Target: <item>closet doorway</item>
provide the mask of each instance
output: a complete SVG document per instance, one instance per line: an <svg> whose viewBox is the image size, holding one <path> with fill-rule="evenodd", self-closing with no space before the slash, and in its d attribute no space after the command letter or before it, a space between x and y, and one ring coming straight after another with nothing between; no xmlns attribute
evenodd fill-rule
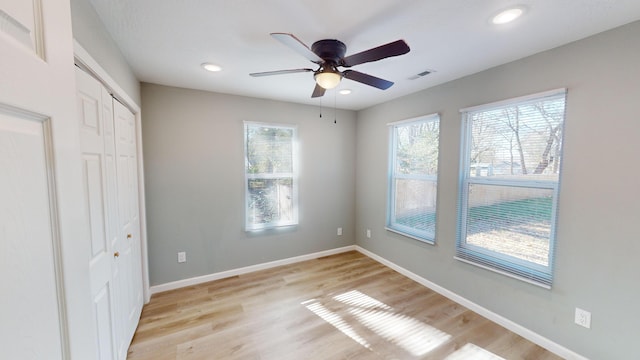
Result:
<svg viewBox="0 0 640 360"><path fill-rule="evenodd" d="M80 132L83 189L87 211L85 221L89 230L90 253L88 257L90 271L92 300L98 359L126 359L127 350L135 332L144 302L141 224L140 217L136 119L134 114L124 105L113 97L110 91L97 79L78 67L76 73L77 99L77 109Z"/></svg>

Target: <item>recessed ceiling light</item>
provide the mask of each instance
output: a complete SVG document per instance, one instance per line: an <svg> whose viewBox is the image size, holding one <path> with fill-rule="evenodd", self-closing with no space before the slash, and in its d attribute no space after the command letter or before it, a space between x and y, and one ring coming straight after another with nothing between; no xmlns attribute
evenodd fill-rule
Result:
<svg viewBox="0 0 640 360"><path fill-rule="evenodd" d="M338 92L343 95L347 95L352 93L352 90L348 89L343 89Z"/></svg>
<svg viewBox="0 0 640 360"><path fill-rule="evenodd" d="M509 23L515 20L524 14L524 7L515 7L511 8L502 11L493 17L492 16L491 22L496 25L500 25Z"/></svg>
<svg viewBox="0 0 640 360"><path fill-rule="evenodd" d="M200 65L206 70L212 72L218 72L222 70L223 69L219 66L211 63L204 63Z"/></svg>

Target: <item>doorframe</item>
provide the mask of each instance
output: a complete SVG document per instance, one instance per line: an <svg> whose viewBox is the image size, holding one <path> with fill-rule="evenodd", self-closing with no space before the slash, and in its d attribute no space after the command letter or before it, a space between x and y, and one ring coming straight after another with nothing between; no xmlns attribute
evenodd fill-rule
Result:
<svg viewBox="0 0 640 360"><path fill-rule="evenodd" d="M98 62L74 39L73 41L74 53L74 61L81 69L87 72L103 84L111 94L115 98L131 111L135 115L136 137L136 151L138 162L138 196L140 227L141 254L143 293L144 303L148 303L151 295L149 282L148 257L146 215L145 188L141 130L141 108L118 84Z"/></svg>

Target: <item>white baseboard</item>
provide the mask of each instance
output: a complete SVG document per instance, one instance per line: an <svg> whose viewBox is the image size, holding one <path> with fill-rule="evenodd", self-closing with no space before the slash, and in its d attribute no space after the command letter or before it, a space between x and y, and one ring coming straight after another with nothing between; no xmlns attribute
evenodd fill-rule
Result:
<svg viewBox="0 0 640 360"><path fill-rule="evenodd" d="M267 269L273 268L279 266L287 265L331 255L356 250L356 245L351 245L343 247L314 253L285 259L259 264L249 266L211 274L171 282L150 287L150 293L153 294L167 291L221 279Z"/></svg>
<svg viewBox="0 0 640 360"><path fill-rule="evenodd" d="M180 288L248 273L296 263L345 252L355 250L372 259L390 268L432 290L477 313L515 333L540 346L568 360L588 360L588 359L518 324L475 303L408 270L372 252L356 245L343 247L314 253L230 270L153 286L149 290L153 294Z"/></svg>
<svg viewBox="0 0 640 360"><path fill-rule="evenodd" d="M356 245L355 250L417 282L422 285L477 313L532 342L554 353L563 358L570 360L588 360L587 358L576 353L512 321L481 306L449 290L426 279L384 258L361 247Z"/></svg>

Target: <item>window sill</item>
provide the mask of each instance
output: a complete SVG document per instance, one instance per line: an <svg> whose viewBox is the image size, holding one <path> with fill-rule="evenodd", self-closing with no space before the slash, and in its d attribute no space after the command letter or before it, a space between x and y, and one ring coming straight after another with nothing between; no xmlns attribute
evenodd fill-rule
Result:
<svg viewBox="0 0 640 360"><path fill-rule="evenodd" d="M492 267L488 266L466 259L454 255L454 259L475 266L509 277L518 280L540 287L551 291L551 286L549 285L538 282L525 277L519 276L509 272L500 270Z"/></svg>
<svg viewBox="0 0 640 360"><path fill-rule="evenodd" d="M413 239L430 245L435 245L435 240L429 239L427 239L414 235L389 227L385 227L385 230L401 235L405 237Z"/></svg>
<svg viewBox="0 0 640 360"><path fill-rule="evenodd" d="M298 224L288 224L286 225L277 225L258 228L245 228L245 232L248 233L253 234L268 233L272 233L289 232L293 231L297 228Z"/></svg>

